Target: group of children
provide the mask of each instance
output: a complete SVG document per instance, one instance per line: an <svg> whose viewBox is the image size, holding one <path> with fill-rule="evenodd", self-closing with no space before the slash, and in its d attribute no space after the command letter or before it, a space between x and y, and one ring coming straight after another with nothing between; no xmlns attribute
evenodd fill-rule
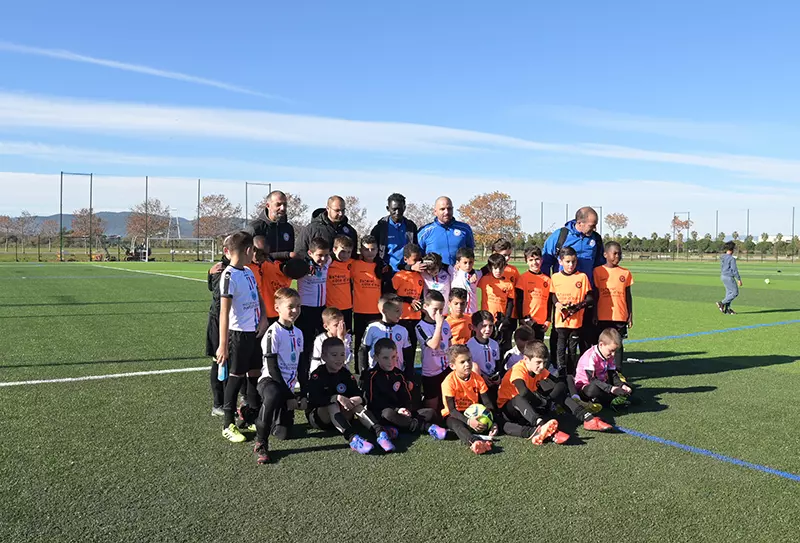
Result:
<svg viewBox="0 0 800 543"><path fill-rule="evenodd" d="M290 435L296 409L304 410L311 427L340 432L356 452L367 454L376 446L355 432L354 420L374 435L376 444L386 452L394 450L393 440L401 432L424 433L441 440L451 431L477 454L488 452L498 431L540 444L547 440L563 444L570 436L558 429L557 414L570 413L588 430L607 431L612 427L596 416L604 404L619 408L628 404L632 390L621 373L622 341L632 323L631 272L619 266L621 247L612 241L606 247L607 264L594 270L594 289L587 275L576 271L577 256L571 247L562 248L558 257L563 270L549 277L542 272L541 250L533 246L524 252L528 270L522 274L508 263L512 248L506 239L494 243L486 266L476 271L472 249L459 249L454 266L444 265L439 254L424 254L417 244L405 245L402 269L393 273L377 257L378 247L374 236L363 236L356 258L351 237L335 237L332 248L323 238L312 239L304 258L272 263L265 240L242 231L227 236L224 245L225 262L209 271L209 288L215 294L209 317L207 351L213 358L211 379L214 402L212 414L223 416L223 436L236 443L247 440L243 432L254 431L257 462L269 463L269 437L284 439ZM464 415L476 403L493 415L488 425L485 418ZM420 347L420 377L414 367ZM550 329L550 349L542 342ZM297 290L290 288L292 277L297 278Z"/></svg>

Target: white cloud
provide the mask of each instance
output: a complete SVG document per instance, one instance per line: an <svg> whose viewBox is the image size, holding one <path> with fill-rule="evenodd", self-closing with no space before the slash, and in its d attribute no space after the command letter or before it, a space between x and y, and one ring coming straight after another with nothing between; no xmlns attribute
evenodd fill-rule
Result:
<svg viewBox="0 0 800 543"><path fill-rule="evenodd" d="M152 67L93 57L59 49L50 49L27 46L8 42L0 42L0 51L52 58L74 62L90 64L169 79L217 88L237 93L285 101L289 101L281 97L256 91L240 86L215 80L172 71L158 69Z"/></svg>
<svg viewBox="0 0 800 543"><path fill-rule="evenodd" d="M42 97L0 92L0 126L14 129L23 127L78 132L158 138L171 137L191 139L234 140L353 150L419 153L505 149L699 167L723 171L746 177L794 183L800 181L800 161L757 156L694 152L663 152L624 146L590 143L548 143L483 132L409 123L361 121L324 117L284 114L262 111L183 107L114 102L85 101L55 97Z"/></svg>

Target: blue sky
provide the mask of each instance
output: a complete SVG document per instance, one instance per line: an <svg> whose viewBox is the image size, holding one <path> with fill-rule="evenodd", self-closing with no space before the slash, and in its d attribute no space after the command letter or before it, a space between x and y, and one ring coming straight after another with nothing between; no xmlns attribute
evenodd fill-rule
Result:
<svg viewBox="0 0 800 543"><path fill-rule="evenodd" d="M231 9L211 2L80 2L80 8L53 1L29 1L5 6L0 29L0 178L4 191L0 213L48 214L57 211L57 173L62 170L99 173L95 209L124 210L143 198L141 176L154 176L152 193L189 217L194 206L190 182L165 178L203 178L204 192L221 192L243 204L243 180L270 182L299 194L314 208L330 193L359 195L373 220L379 218L388 193L398 189L414 202L429 203L441 192L461 204L477 193L501 189L517 199L526 231L563 223L566 208L589 204L628 214L635 233L666 232L673 211L690 211L699 231L713 231L715 210L721 209L720 230L744 230L745 208L751 207L751 231L791 232L791 205L800 205L800 166L796 149L800 112L795 104L800 76L796 27L800 6L789 2L552 3L538 2L348 2L242 3ZM80 180L69 180L66 209L87 205Z"/></svg>

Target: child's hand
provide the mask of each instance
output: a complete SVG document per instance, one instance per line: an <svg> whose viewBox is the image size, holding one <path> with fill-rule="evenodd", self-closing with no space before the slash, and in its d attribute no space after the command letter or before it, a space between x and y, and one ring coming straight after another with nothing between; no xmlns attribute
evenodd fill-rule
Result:
<svg viewBox="0 0 800 543"><path fill-rule="evenodd" d="M210 268L209 273L211 275L215 275L222 272L223 270L223 266L222 262L217 262Z"/></svg>
<svg viewBox="0 0 800 543"><path fill-rule="evenodd" d="M742 280L738 280L738 286L741 287L743 286Z"/></svg>
<svg viewBox="0 0 800 543"><path fill-rule="evenodd" d="M443 310L437 309L434 313L434 319L437 326L442 326L445 320L445 317L442 311Z"/></svg>
<svg viewBox="0 0 800 543"><path fill-rule="evenodd" d="M335 327L334 332L335 330L335 336L343 341L345 339L347 331L346 326L344 320L340 320Z"/></svg>
<svg viewBox="0 0 800 543"><path fill-rule="evenodd" d="M543 323L543 326L546 331L547 330L550 328L551 324L552 323L548 320Z"/></svg>
<svg viewBox="0 0 800 543"><path fill-rule="evenodd" d="M261 338L266 332L269 327L269 322L267 319L263 319L259 322L257 330L257 338Z"/></svg>
<svg viewBox="0 0 800 543"><path fill-rule="evenodd" d="M621 387L625 395L629 395L632 394L632 389L627 385L622 385Z"/></svg>
<svg viewBox="0 0 800 543"><path fill-rule="evenodd" d="M633 323L633 319L632 315L631 315L628 320L627 325L628 329L632 329L634 325Z"/></svg>
<svg viewBox="0 0 800 543"><path fill-rule="evenodd" d="M470 418L472 419L468 419L468 424L474 431L479 432L483 432L487 429L486 425L480 422L479 422L477 418Z"/></svg>
<svg viewBox="0 0 800 543"><path fill-rule="evenodd" d="M350 399L346 397L341 395L337 395L336 398L337 402L345 409L348 410L352 410L354 406L353 405Z"/></svg>
<svg viewBox="0 0 800 543"><path fill-rule="evenodd" d="M479 280L477 274L473 272L469 276L469 282L472 284L476 284L478 281Z"/></svg>
<svg viewBox="0 0 800 543"><path fill-rule="evenodd" d="M422 307L422 303L423 302L418 299L416 299L411 302L411 306L414 311L419 311Z"/></svg>
<svg viewBox="0 0 800 543"><path fill-rule="evenodd" d="M490 430L488 434L491 437L493 437L498 434L499 430L499 425L495 424Z"/></svg>
<svg viewBox="0 0 800 543"><path fill-rule="evenodd" d="M363 404L363 400L360 396L357 396L349 398L353 406L358 406Z"/></svg>
<svg viewBox="0 0 800 543"><path fill-rule="evenodd" d="M409 410L405 408L400 408L397 410L398 414L409 417L411 416L411 414Z"/></svg>
<svg viewBox="0 0 800 543"><path fill-rule="evenodd" d="M215 359L217 364L223 364L227 357L227 346L220 345L217 349Z"/></svg>
<svg viewBox="0 0 800 543"><path fill-rule="evenodd" d="M626 395L630 393L630 388L625 385L621 386L615 386L611 388L611 393L618 396L621 395ZM627 387L628 392L624 391Z"/></svg>

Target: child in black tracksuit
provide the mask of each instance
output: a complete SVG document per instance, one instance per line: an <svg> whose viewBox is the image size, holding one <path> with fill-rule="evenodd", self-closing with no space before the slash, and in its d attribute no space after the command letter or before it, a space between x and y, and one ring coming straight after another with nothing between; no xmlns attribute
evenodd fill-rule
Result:
<svg viewBox="0 0 800 543"><path fill-rule="evenodd" d="M407 382L402 371L397 368L397 351L396 344L390 338L381 338L375 344L374 349L375 367L367 371L362 377L365 391L365 396L369 410L379 415L382 420L398 428L412 432L426 432L436 439L445 439L447 430L431 423L436 416L436 410L427 408L423 408L415 412L412 408L412 399Z"/></svg>

